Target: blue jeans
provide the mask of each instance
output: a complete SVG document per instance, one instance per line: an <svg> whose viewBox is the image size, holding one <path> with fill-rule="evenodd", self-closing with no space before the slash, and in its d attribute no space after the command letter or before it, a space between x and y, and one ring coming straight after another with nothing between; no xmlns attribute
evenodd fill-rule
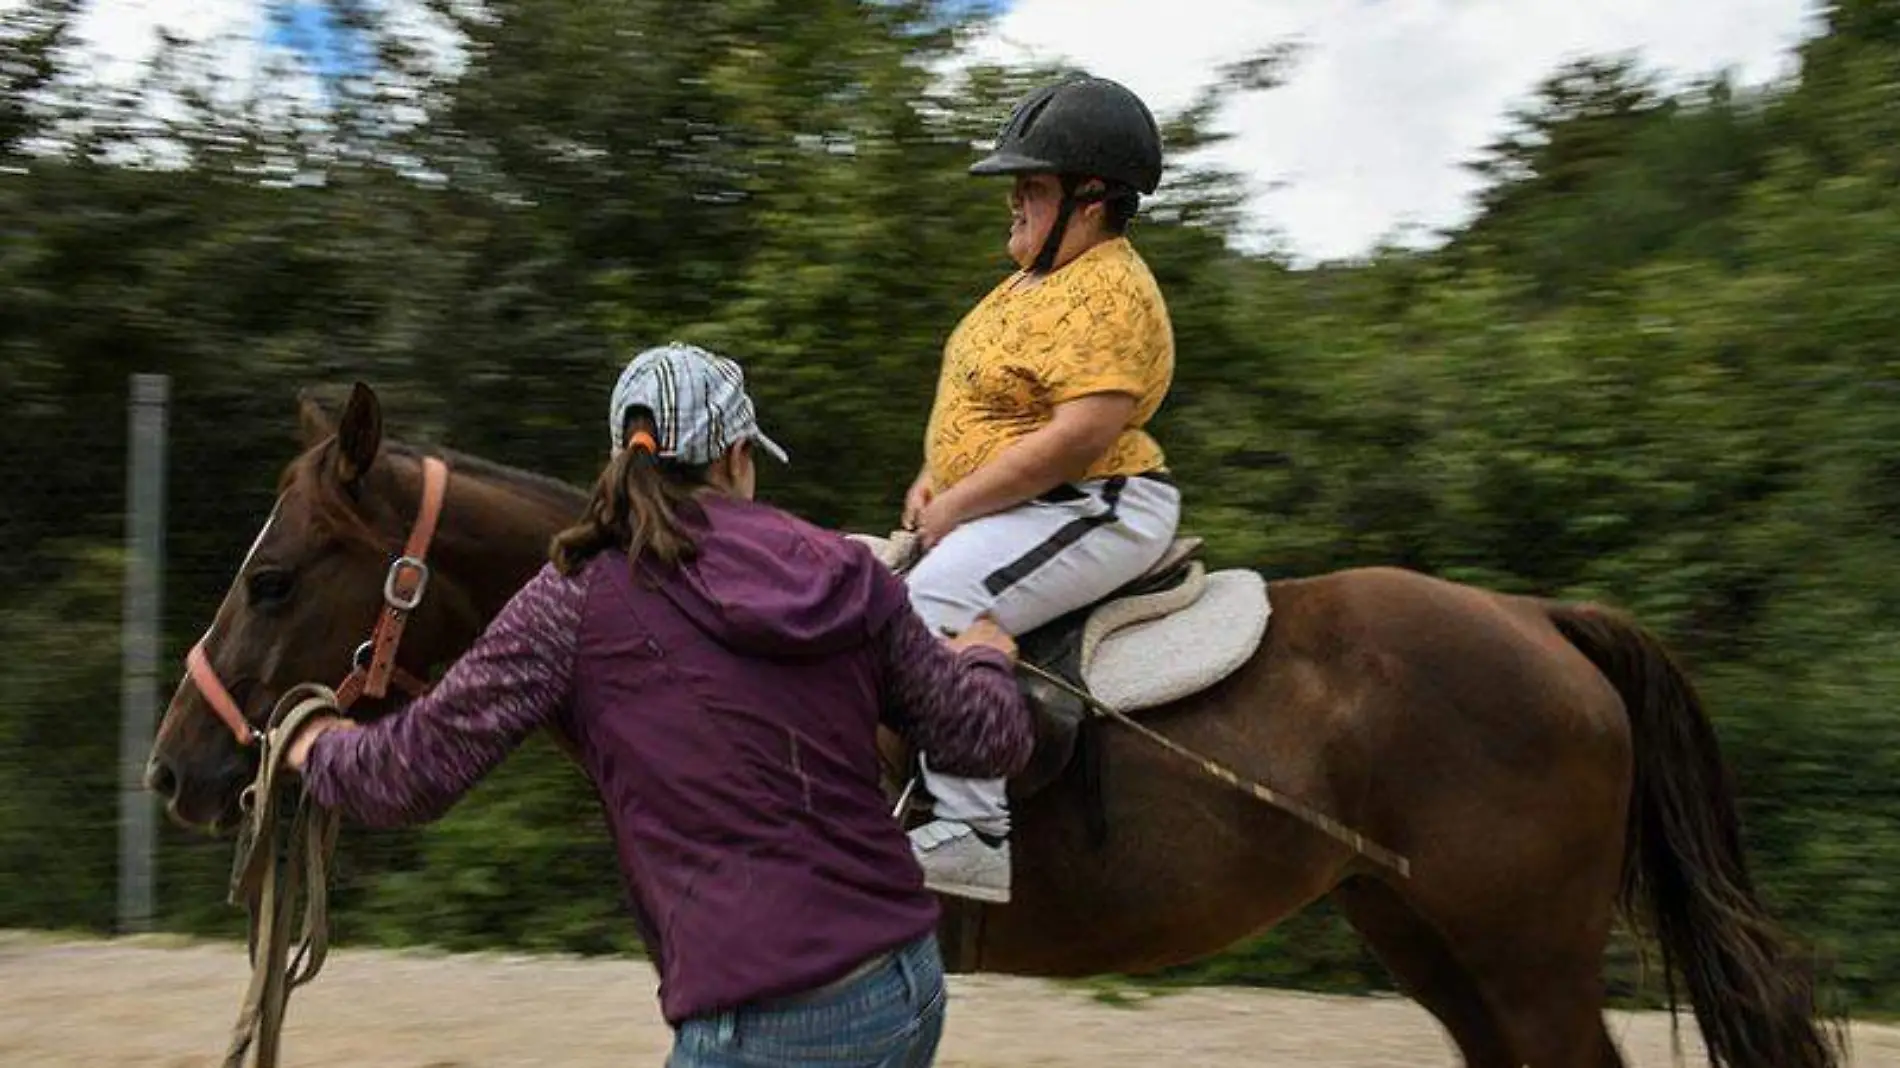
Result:
<svg viewBox="0 0 1900 1068"><path fill-rule="evenodd" d="M813 993L698 1017L681 1023L665 1068L928 1068L933 1063L943 1027L946 991L939 948L933 933L901 947L868 973Z"/></svg>

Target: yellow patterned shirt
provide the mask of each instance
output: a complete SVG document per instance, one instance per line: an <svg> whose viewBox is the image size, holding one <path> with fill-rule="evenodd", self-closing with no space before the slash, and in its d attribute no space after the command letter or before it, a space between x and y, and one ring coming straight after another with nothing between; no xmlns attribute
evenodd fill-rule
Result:
<svg viewBox="0 0 1900 1068"><path fill-rule="evenodd" d="M1138 400L1130 422L1107 453L1088 469L1085 479L1146 473L1164 467L1164 451L1143 428L1161 405L1172 382L1175 343L1165 302L1148 267L1124 236L1093 247L1033 287L1017 288L1021 272L1006 278L967 314L946 342L942 368L926 438L926 466L939 493L989 462L1010 444L1050 423L1057 404L1099 392L1125 392Z"/></svg>

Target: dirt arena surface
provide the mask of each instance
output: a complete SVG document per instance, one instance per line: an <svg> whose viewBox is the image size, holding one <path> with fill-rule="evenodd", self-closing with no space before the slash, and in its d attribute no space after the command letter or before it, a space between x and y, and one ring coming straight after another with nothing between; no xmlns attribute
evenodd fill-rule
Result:
<svg viewBox="0 0 1900 1068"><path fill-rule="evenodd" d="M662 1064L670 1038L657 1013L652 971L640 962L338 950L316 981L292 995L282 1067L349 1065L355 1068L603 1068ZM1401 1000L1324 997L1250 990L1196 990L1117 1002L1078 986L986 976L952 978L951 1014L938 1062L944 1068L1077 1068L1112 1065L1386 1068L1457 1065L1457 1061L1423 1010ZM15 1068L216 1068L249 973L240 947L214 944L185 945L162 939L84 941L0 932L0 1064ZM1666 1016L1614 1014L1612 1028L1633 1066L1672 1065ZM1900 1026L1856 1025L1852 1065L1900 1068ZM1692 1023L1685 1023L1684 1065L1700 1064Z"/></svg>

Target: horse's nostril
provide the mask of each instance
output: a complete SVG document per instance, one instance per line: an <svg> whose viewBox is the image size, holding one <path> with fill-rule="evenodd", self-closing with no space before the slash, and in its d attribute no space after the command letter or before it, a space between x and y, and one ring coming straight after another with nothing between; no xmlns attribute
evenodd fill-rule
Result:
<svg viewBox="0 0 1900 1068"><path fill-rule="evenodd" d="M177 785L176 776L169 767L154 760L148 763L145 776L145 782L148 789L166 799L172 799L176 793Z"/></svg>

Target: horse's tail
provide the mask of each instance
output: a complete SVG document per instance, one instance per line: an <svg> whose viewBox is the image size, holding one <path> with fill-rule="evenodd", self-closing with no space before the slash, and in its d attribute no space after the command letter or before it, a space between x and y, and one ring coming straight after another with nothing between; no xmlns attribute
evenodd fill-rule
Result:
<svg viewBox="0 0 1900 1068"><path fill-rule="evenodd" d="M1746 862L1731 779L1697 691L1659 639L1629 617L1595 605L1546 602L1546 611L1558 630L1611 681L1623 699L1633 734L1634 780L1619 905L1626 917L1651 931L1661 946L1664 982L1672 1015L1677 1009L1676 974L1681 975L1714 1067L1725 1068L1832 1068L1839 1063L1835 1037L1817 1024L1813 977L1803 957L1772 920L1757 895Z"/></svg>

